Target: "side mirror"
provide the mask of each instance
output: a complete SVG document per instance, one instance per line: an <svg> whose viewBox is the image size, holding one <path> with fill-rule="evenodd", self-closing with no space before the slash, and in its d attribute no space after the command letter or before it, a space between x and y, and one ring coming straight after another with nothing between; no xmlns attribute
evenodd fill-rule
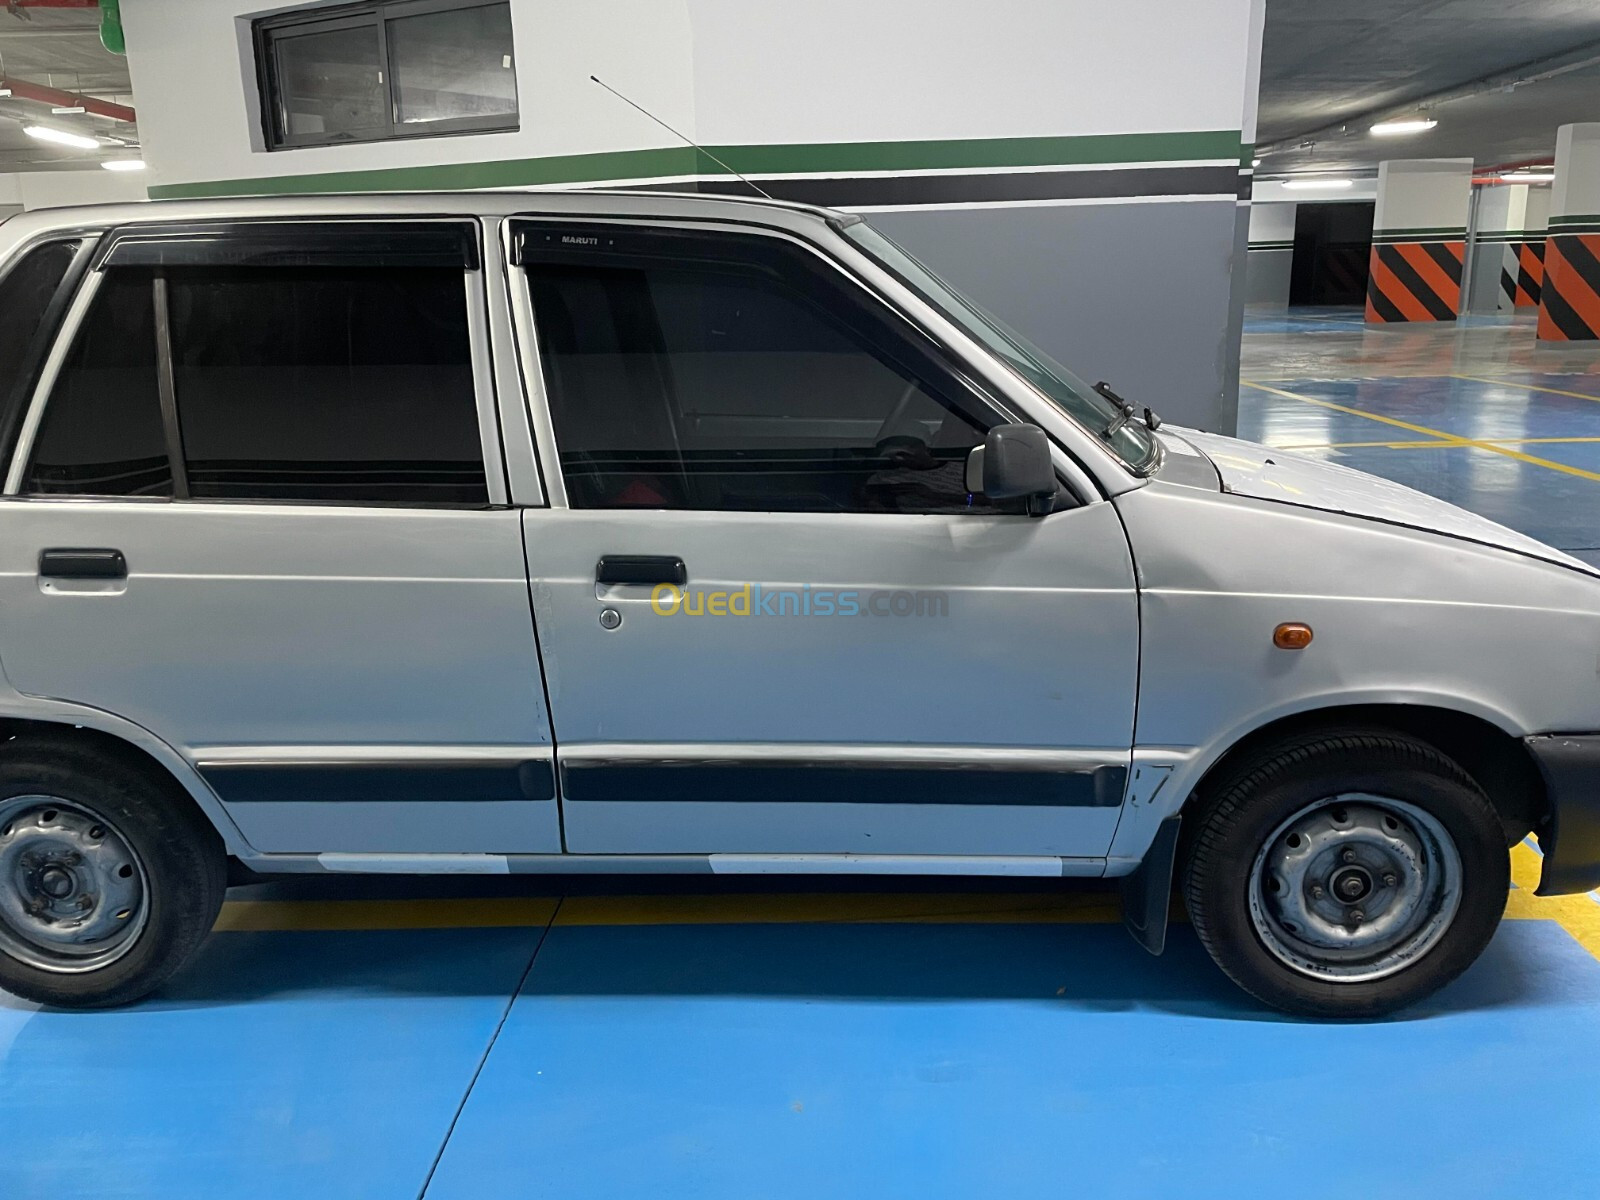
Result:
<svg viewBox="0 0 1600 1200"><path fill-rule="evenodd" d="M1047 435L1034 425L1007 424L991 428L984 444L972 450L966 463L966 486L969 492L981 493L992 500L1027 499L1029 515L1042 516L1051 510L1058 486Z"/></svg>

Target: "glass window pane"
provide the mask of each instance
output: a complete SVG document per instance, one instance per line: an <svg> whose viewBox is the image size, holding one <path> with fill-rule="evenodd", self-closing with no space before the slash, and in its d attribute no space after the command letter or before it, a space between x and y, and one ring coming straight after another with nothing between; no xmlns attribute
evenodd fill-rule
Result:
<svg viewBox="0 0 1600 1200"><path fill-rule="evenodd" d="M0 311L8 315L0 324L0 428L9 425L12 415L25 403L34 372L33 342L49 305L70 266L78 245L76 241L61 241L37 247L24 255L0 281Z"/></svg>
<svg viewBox="0 0 1600 1200"><path fill-rule="evenodd" d="M193 497L368 502L480 504L488 501L470 357L462 273L455 268L174 268L169 270L175 389L190 487Z"/></svg>
<svg viewBox="0 0 1600 1200"><path fill-rule="evenodd" d="M113 270L103 282L48 400L36 440L25 490L33 493L108 496L173 496L173 484L160 413L150 273Z"/></svg>
<svg viewBox="0 0 1600 1200"><path fill-rule="evenodd" d="M394 76L400 122L406 125L467 118L515 117L517 110L509 5L498 4L391 19L387 27L390 63Z"/></svg>
<svg viewBox="0 0 1600 1200"><path fill-rule="evenodd" d="M283 135L291 138L309 136L372 137L388 128L388 101L380 67L378 26L372 25L273 35L273 53L276 66L276 106Z"/></svg>
<svg viewBox="0 0 1600 1200"><path fill-rule="evenodd" d="M528 267L550 401L570 503L575 507L633 507L763 511L938 513L999 511L965 489L965 459L988 428L941 385L899 365L908 359L862 333L873 321L846 287L810 274L794 261L757 265L640 258L637 265L555 263Z"/></svg>

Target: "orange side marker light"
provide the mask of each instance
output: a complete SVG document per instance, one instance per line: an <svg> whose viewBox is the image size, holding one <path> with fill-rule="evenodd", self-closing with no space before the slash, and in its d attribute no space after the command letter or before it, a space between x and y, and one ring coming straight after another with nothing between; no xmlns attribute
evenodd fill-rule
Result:
<svg viewBox="0 0 1600 1200"><path fill-rule="evenodd" d="M1296 622L1278 624L1273 633L1273 644L1280 649L1299 650L1308 646L1313 641L1313 631L1307 624Z"/></svg>

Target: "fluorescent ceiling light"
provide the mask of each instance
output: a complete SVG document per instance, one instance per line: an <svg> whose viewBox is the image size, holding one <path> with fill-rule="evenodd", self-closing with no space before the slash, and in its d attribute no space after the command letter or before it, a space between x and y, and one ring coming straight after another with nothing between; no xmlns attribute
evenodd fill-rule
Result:
<svg viewBox="0 0 1600 1200"><path fill-rule="evenodd" d="M1390 136L1420 133L1434 128L1437 124L1436 120L1429 118L1411 118L1377 123L1370 127L1370 133L1379 136Z"/></svg>
<svg viewBox="0 0 1600 1200"><path fill-rule="evenodd" d="M1553 182L1555 178L1554 172L1542 173L1523 171L1501 173L1500 178L1502 182L1544 183Z"/></svg>
<svg viewBox="0 0 1600 1200"><path fill-rule="evenodd" d="M12 97L12 89L8 86L0 86L0 98Z"/></svg>
<svg viewBox="0 0 1600 1200"><path fill-rule="evenodd" d="M1282 187L1289 189L1341 189L1353 187L1353 180L1342 178L1325 178L1323 179L1294 179L1282 181Z"/></svg>
<svg viewBox="0 0 1600 1200"><path fill-rule="evenodd" d="M80 105L75 105L71 106L53 106L51 110L53 114L82 114L86 112L85 106Z"/></svg>
<svg viewBox="0 0 1600 1200"><path fill-rule="evenodd" d="M1252 167L1259 167L1262 161L1261 157L1255 157L1252 161Z"/></svg>
<svg viewBox="0 0 1600 1200"><path fill-rule="evenodd" d="M120 172L139 171L146 169L146 164L142 159L104 160L100 165L103 169Z"/></svg>
<svg viewBox="0 0 1600 1200"><path fill-rule="evenodd" d="M83 149L98 149L100 145L99 141L92 137L64 131L45 126L31 125L24 128L25 134L38 140Z"/></svg>

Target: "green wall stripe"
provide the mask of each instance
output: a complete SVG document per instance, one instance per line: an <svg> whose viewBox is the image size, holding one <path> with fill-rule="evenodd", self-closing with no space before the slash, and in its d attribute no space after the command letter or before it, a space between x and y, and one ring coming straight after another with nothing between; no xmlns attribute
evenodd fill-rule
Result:
<svg viewBox="0 0 1600 1200"><path fill-rule="evenodd" d="M708 150L739 172L754 174L981 169L1181 161L1233 160L1241 145L1239 130L1050 137L772 145L714 146ZM470 163L455 163L158 185L148 188L152 199L321 192L431 190L532 186L687 175L726 175L711 158L688 146Z"/></svg>
<svg viewBox="0 0 1600 1200"><path fill-rule="evenodd" d="M1452 238L1465 237L1466 227L1429 227L1374 230L1373 236L1374 240L1384 239L1391 240L1416 240L1441 237Z"/></svg>

